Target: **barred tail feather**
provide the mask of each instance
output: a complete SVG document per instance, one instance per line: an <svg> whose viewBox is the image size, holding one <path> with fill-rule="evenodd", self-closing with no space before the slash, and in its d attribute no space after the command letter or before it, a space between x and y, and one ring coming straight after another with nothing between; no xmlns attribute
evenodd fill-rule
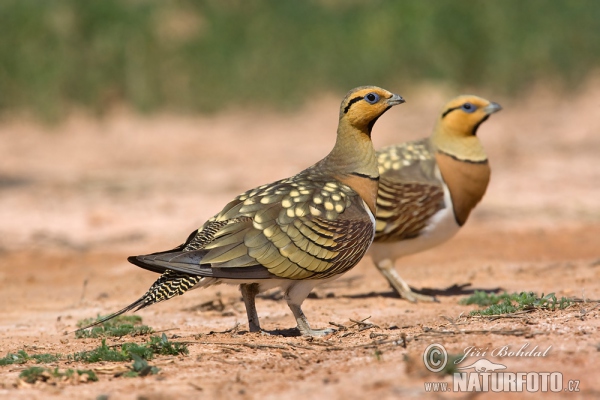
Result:
<svg viewBox="0 0 600 400"><path fill-rule="evenodd" d="M137 311L146 307L169 299L183 294L194 287L203 278L200 276L195 276L167 270L159 277L142 297L131 304L120 310L88 325L84 327L77 329L76 332L84 330L103 323L131 310Z"/></svg>
<svg viewBox="0 0 600 400"><path fill-rule="evenodd" d="M146 306L145 301L145 296L144 296L126 307L114 313L100 319L84 327L78 329L74 332L77 332L85 330L103 323L116 317L135 308L136 308L135 312L136 311Z"/></svg>

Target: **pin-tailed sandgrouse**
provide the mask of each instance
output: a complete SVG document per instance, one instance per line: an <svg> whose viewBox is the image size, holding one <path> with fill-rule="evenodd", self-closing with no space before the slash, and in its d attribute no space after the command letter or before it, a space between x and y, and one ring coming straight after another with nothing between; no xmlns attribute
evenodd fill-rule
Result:
<svg viewBox="0 0 600 400"><path fill-rule="evenodd" d="M188 237L186 242L172 250L127 258L131 263L162 275L142 297L130 305L104 319L109 319L133 309L137 310L182 294L189 290L221 283L240 284L247 313L250 331L259 331L260 327L255 305L255 294L271 288L281 287L302 335L321 336L332 330L312 330L300 306L315 285L336 278L356 265L367 251L374 237L376 204L379 175L376 155L371 140L371 131L376 120L391 107L404 102L403 98L386 90L370 85L351 90L341 104L336 142L332 151L323 159L295 176L250 190L238 196Z"/></svg>
<svg viewBox="0 0 600 400"><path fill-rule="evenodd" d="M377 267L399 294L410 301L422 300L433 301L433 297L414 293L400 277L394 268L394 262L397 258L422 251L438 245L451 238L467 220L470 213L484 195L490 178L490 167L482 145L476 134L479 127L492 114L502 109L499 105L476 96L466 95L455 98L445 106L436 123L433 134L429 138L386 147L378 152L380 180L377 202L376 225L376 236L370 252Z"/></svg>

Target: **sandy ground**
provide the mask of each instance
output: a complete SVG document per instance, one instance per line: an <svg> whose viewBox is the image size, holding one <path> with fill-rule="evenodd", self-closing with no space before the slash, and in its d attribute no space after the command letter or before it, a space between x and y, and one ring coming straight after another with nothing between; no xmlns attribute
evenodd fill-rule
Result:
<svg viewBox="0 0 600 400"><path fill-rule="evenodd" d="M423 351L431 343L443 344L450 354L461 355L469 345L488 350L484 357L514 372L561 372L565 385L556 398L599 398L600 309L595 302L577 303L562 311L542 311L501 319L466 317L475 307L458 303L476 289L514 292L533 291L596 301L600 297L600 85L592 85L588 92L565 98L541 92L521 100L494 99L506 108L479 128L479 135L489 153L494 175L487 195L458 236L441 247L397 261L397 269L408 282L438 296L439 302L413 304L395 296L367 257L343 278L316 289L303 308L313 326L324 327L333 322L351 327L322 339L248 334L244 309L237 287L223 286L197 291L139 312L145 323L179 341L189 342L190 356L157 358L151 362L161 368L160 374L143 378L124 378L102 373L97 383L17 385L19 371L34 364L0 366L0 397L15 399L45 398L94 399L103 394L111 399L224 398L347 398L474 397L468 393L426 393L424 382L453 382L450 376L431 373L424 368ZM173 248L235 195L249 188L293 174L324 156L333 145L339 99L328 95L294 114L280 115L258 110L236 110L211 117L139 116L119 111L100 121L77 115L59 126L49 127L19 120L3 121L0 131L0 358L9 352L68 354L100 345L100 339L76 339L71 332L78 320L115 311L142 295L157 276L126 263L126 256ZM426 136L448 95L426 89L404 94L409 102L390 111L377 124L373 134L376 147ZM277 291L257 300L263 329L284 330L296 324ZM491 356L492 350L506 346L515 351L526 344L549 352L543 357ZM109 370L114 364L86 365L62 361L50 366ZM501 398L539 397L539 393L499 393ZM579 380L579 392L564 392L569 380ZM373 326L352 326L351 320L367 319ZM225 307L211 307L204 304L219 298ZM145 338L108 339L109 344ZM470 364L481 357L469 357L462 365Z"/></svg>

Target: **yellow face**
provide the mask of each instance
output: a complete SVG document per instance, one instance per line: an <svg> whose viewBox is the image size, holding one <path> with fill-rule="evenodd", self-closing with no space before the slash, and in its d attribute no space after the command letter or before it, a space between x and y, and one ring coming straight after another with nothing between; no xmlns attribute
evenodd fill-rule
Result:
<svg viewBox="0 0 600 400"><path fill-rule="evenodd" d="M404 99L400 96L392 93L384 89L374 86L363 86L351 90L346 96L342 102L340 110L340 120L344 119L354 126L369 133L376 120L391 107L398 104L404 103Z"/></svg>
<svg viewBox="0 0 600 400"><path fill-rule="evenodd" d="M441 118L441 123L447 132L451 132L455 135L466 136L472 136L476 135L477 130L480 124L486 120L492 114L502 109L500 105L479 97L471 95L463 95L452 100L444 107Z"/></svg>

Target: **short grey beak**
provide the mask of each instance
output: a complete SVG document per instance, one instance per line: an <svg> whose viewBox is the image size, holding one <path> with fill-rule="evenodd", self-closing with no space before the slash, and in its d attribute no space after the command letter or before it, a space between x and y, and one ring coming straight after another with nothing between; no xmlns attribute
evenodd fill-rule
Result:
<svg viewBox="0 0 600 400"><path fill-rule="evenodd" d="M391 106L397 105L400 104L405 103L405 100L400 96L396 94L393 94L393 95L391 98L387 99L387 104Z"/></svg>
<svg viewBox="0 0 600 400"><path fill-rule="evenodd" d="M492 102L489 105L484 108L484 111L489 115L499 111L503 109L502 108L498 103Z"/></svg>

